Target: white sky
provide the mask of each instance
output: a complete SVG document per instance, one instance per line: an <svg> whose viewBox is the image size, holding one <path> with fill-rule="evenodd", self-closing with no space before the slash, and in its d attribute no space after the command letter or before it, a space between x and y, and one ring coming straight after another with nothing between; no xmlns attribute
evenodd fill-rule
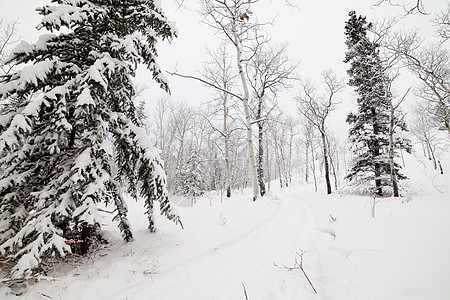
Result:
<svg viewBox="0 0 450 300"><path fill-rule="evenodd" d="M345 79L348 66L342 62L346 48L345 44L344 25L350 10L354 10L359 14L366 15L368 20L380 19L402 14L402 10L385 4L378 7L371 6L376 0L302 0L298 9L286 7L281 0L261 0L263 4L253 10L260 21L268 21L276 17L274 27L267 29L275 42L289 42L289 55L293 60L300 61L300 74L318 80L322 70L332 68ZM177 10L174 0L162 0L162 5L170 21L176 22L180 36L170 44L165 42L159 45L159 64L163 70L174 70L176 65L180 73L193 74L202 69L203 62L207 60L206 47L213 49L217 42L215 35L206 25L200 22L201 18L197 13L184 10ZM0 17L7 21L18 17L21 22L19 32L25 41L35 42L40 33L35 28L40 19L34 7L49 3L49 0L0 0ZM192 80L169 77L173 99L195 104L208 101L213 91ZM431 16L416 15L407 17L401 24L407 28L418 27L425 39L431 41L434 34L430 21L434 14L445 9L450 1L446 0L424 0L426 9ZM333 129L340 135L346 136L347 128L344 121L345 117L355 100L351 88L347 87L345 92L340 95L343 101L339 110L334 114ZM142 70L138 75L137 82L153 87L144 94L154 103L165 94L155 87L147 73ZM294 91L279 96L279 105L294 113L295 109L292 99ZM398 91L406 88L410 80L404 79ZM195 0L189 0L192 4Z"/></svg>

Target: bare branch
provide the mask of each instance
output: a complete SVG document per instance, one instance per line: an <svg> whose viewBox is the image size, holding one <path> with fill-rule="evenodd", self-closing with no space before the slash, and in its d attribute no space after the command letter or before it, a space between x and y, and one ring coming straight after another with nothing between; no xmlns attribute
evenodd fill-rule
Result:
<svg viewBox="0 0 450 300"><path fill-rule="evenodd" d="M450 39L450 3L449 3L446 11L443 11L435 16L435 17L432 21L434 25L436 28L437 33L441 39L441 44L444 43Z"/></svg>
<svg viewBox="0 0 450 300"><path fill-rule="evenodd" d="M394 0L378 0L371 6L376 7L382 5L383 3L387 3L392 6L401 8L404 10L405 14L404 16L420 13L418 14L426 15L430 14L426 12L423 2L423 0L416 0L411 3L412 2L401 2Z"/></svg>
<svg viewBox="0 0 450 300"><path fill-rule="evenodd" d="M173 76L176 76L189 79L193 79L201 82L209 86L226 93L239 99L242 100L242 97L232 92L215 85L199 77L188 75L178 74L180 73L175 72L171 72L166 70L167 73Z"/></svg>
<svg viewBox="0 0 450 300"><path fill-rule="evenodd" d="M248 300L248 297L245 285L244 284L243 282L242 284L244 292L245 299Z"/></svg>
<svg viewBox="0 0 450 300"><path fill-rule="evenodd" d="M1 75L5 75L9 74L14 67L14 65L5 63L7 56L6 49L12 45L16 44L20 40L20 36L17 35L17 27L19 23L18 19L8 22L3 28L3 19L0 19L0 63Z"/></svg>

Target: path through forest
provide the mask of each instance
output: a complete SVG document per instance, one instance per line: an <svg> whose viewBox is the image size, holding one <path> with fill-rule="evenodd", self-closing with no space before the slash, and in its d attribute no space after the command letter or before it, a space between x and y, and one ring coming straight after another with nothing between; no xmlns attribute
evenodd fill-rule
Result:
<svg viewBox="0 0 450 300"><path fill-rule="evenodd" d="M293 266L295 254L301 250L308 250L310 240L316 233L315 217L310 208L300 198L292 198L287 194L278 193L277 196L268 196L270 203L265 203L266 210L264 214L255 218L250 215L241 217L253 220L225 240L218 238L219 242L202 250L203 246L211 243L198 238L195 242L201 251L193 257L187 256L179 260L176 266L166 269L162 268L160 273L149 283L138 282L133 286L114 294L110 299L163 299L244 299L244 284L249 298L254 299L279 299L280 291L297 295L303 294L307 283L300 273L290 277L297 282L292 286L286 282L286 278L293 274L282 266ZM203 236L200 232L196 236Z"/></svg>

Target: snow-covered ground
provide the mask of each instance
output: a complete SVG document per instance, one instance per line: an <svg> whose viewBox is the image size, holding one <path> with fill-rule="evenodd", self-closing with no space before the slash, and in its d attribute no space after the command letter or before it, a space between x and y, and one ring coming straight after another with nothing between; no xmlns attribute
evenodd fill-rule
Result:
<svg viewBox="0 0 450 300"><path fill-rule="evenodd" d="M141 203L129 202L130 216L136 239L130 243L123 243L115 226L109 222L110 215L105 214L105 235L110 241L109 245L79 262L57 265L55 273L47 275L61 279L53 281L44 281L30 287L19 296L14 296L4 287L0 288L0 299L147 299L158 300L181 299L248 299L252 300L271 299L409 299L450 299L450 175L450 158L442 162L445 174L438 174L429 161L419 157L408 156L405 172L410 178L405 197L399 199L389 198L382 200L375 205L375 219L371 214L371 197L326 195L323 189L315 193L311 185L295 182L292 187L283 189L273 186L268 196L255 202L251 202L250 191L235 191L231 199L210 194L200 199L192 208L186 199L176 199L185 229L183 230L160 216L157 220L158 233L151 234L146 230L147 223ZM316 290L316 295L300 269L291 267L297 267L303 253L303 268Z"/></svg>

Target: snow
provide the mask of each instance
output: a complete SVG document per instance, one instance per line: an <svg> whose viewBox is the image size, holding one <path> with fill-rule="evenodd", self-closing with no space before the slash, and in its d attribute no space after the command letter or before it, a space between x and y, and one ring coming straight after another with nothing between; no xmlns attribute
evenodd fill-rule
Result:
<svg viewBox="0 0 450 300"><path fill-rule="evenodd" d="M55 26L60 27L64 25L69 24L73 22L78 23L84 22L82 21L88 17L85 11L83 11L83 7L78 7L75 5L65 5L63 4L58 6L47 6L47 9L52 12L42 18L41 23L37 27L38 30L42 29L45 24L55 24Z"/></svg>
<svg viewBox="0 0 450 300"><path fill-rule="evenodd" d="M29 55L34 51L42 51L47 49L48 45L49 42L57 36L54 34L44 34L40 36L35 44L31 45L25 41L21 41L12 51L10 55L7 59L7 61L11 61L15 56L20 55Z"/></svg>
<svg viewBox="0 0 450 300"><path fill-rule="evenodd" d="M91 67L89 68L88 73L89 79L91 79L97 82L102 85L105 90L107 89L107 84L105 80L104 81L104 77L100 72L100 71L102 68L102 62L101 60L97 60L95 64Z"/></svg>
<svg viewBox="0 0 450 300"><path fill-rule="evenodd" d="M432 167L431 162L417 155L405 155L406 165L404 171L412 180L403 187L409 191L403 199L385 198L376 203L374 219L371 215L371 198L336 194L326 195L323 181L319 186L323 188L316 193L312 184L305 184L298 180L289 188L279 189L273 182L271 193L252 203L250 190L234 191L231 199L216 193L209 193L198 199L193 208L188 198L173 198L174 205L180 213L185 230L155 212L157 233L151 234L148 230L143 201L134 202L128 199L129 219L134 232L134 241L126 244L121 238L116 225L110 222L111 215L103 212L103 235L110 243L87 258L66 264L55 262L55 271L46 276L60 279L56 281L42 281L32 285L18 297L11 294L4 286L0 287L1 299L151 299L244 299L244 285L249 299L346 299L425 299L442 300L450 298L450 193L450 176L446 173L442 175ZM306 251L303 257L303 268L317 291L316 296L301 270L288 268L295 266L295 259L301 251ZM450 154L440 159L445 171L450 170Z"/></svg>
<svg viewBox="0 0 450 300"><path fill-rule="evenodd" d="M10 62L15 56L17 54L23 53L24 54L29 54L33 51L33 47L28 43L25 41L21 41L13 50L10 56L6 59L6 63Z"/></svg>
<svg viewBox="0 0 450 300"><path fill-rule="evenodd" d="M132 57L137 57L139 56L138 51L139 50L135 47L140 43L138 42L144 39L142 35L138 34L132 34L116 40L111 43L111 48L118 51L122 50L122 49Z"/></svg>
<svg viewBox="0 0 450 300"><path fill-rule="evenodd" d="M22 110L22 114L24 115L28 115L32 116L37 117L42 104L46 101L42 98L39 99L36 99L32 101L29 102L26 107Z"/></svg>
<svg viewBox="0 0 450 300"><path fill-rule="evenodd" d="M76 106L91 106L96 107L95 102L92 97L91 94L91 92L88 86L84 86L82 91L78 97L77 96L77 101Z"/></svg>
<svg viewBox="0 0 450 300"><path fill-rule="evenodd" d="M39 80L43 81L46 77L51 71L53 69L54 63L53 61L40 61L42 62L38 62L33 65L24 67L20 73L20 84L32 83L37 86Z"/></svg>
<svg viewBox="0 0 450 300"><path fill-rule="evenodd" d="M9 126L5 131L0 134L0 153L4 151L5 148L10 147L10 148L18 146L20 144L18 134L16 133L20 132L24 134L31 132L31 124L30 126L31 121L25 116L21 114L15 114L13 118L11 118L11 115L7 115L6 119L11 119L11 122ZM4 122L1 119L0 122Z"/></svg>

